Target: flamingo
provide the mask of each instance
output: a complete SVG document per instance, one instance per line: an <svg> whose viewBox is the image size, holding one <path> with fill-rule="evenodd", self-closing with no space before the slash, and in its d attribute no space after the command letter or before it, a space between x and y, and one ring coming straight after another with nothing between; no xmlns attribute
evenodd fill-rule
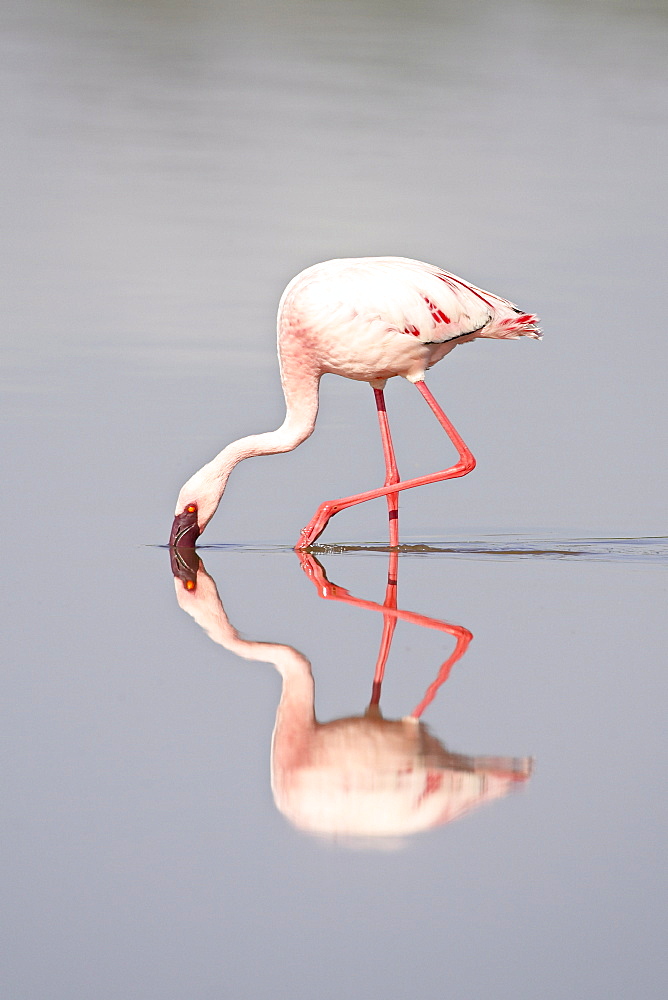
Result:
<svg viewBox="0 0 668 1000"><path fill-rule="evenodd" d="M370 257L331 260L311 266L292 279L281 297L278 313L278 353L286 410L285 420L277 430L241 438L228 445L186 482L179 493L169 543L174 548L192 548L218 507L232 469L245 458L292 451L313 433L317 415L319 382L322 374L331 373L371 384L374 393L387 474L382 487L321 504L300 535L295 549L306 549L316 541L333 515L350 506L385 496L389 509L391 547L398 544L398 493L403 490L468 474L476 466L474 457L424 382L425 372L460 344L477 338L514 339L524 336L541 339L538 317L431 264L402 257ZM383 390L388 379L400 375L415 385L456 448L459 457L456 464L438 472L401 481L390 434Z"/></svg>

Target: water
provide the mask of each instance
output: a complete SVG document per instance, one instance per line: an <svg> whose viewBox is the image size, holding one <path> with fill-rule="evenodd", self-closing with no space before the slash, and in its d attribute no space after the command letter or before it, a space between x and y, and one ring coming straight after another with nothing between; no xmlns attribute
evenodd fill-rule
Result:
<svg viewBox="0 0 668 1000"><path fill-rule="evenodd" d="M539 539L522 536L496 535L482 537L478 540L443 540L433 543L427 541L409 544L400 544L396 549L388 544L349 544L320 542L311 548L314 553L378 553L395 551L416 556L439 555L500 558L563 559L618 561L625 563L640 561L656 565L668 561L668 539L664 537L615 539L597 538L593 539L581 538L568 539L556 538ZM227 543L214 545L200 544L201 550L243 550L253 552L277 552L290 550L289 546Z"/></svg>
<svg viewBox="0 0 668 1000"><path fill-rule="evenodd" d="M659 997L665 969L661 911L666 808L662 777L666 630L665 421L662 302L666 7L659 3L371 3L77 2L24 0L3 10L3 356L4 666L3 892L6 941L2 994L12 998L331 997ZM172 577L165 543L179 485L229 439L279 425L283 409L274 351L273 319L280 292L293 273L321 258L390 252L432 260L541 314L545 341L463 346L430 373L430 385L479 460L474 475L402 495L396 617L387 607L387 510L381 501L338 514L321 539L316 564L304 567L290 548L320 501L371 487L384 475L371 394L364 386L325 378L317 433L294 453L241 464L202 542L205 571L193 593ZM339 803L337 832L312 832L270 783L271 737L283 684L273 661L247 660L244 641L269 643L280 662L311 667L319 722L362 716L371 699L381 637L397 619L380 700L386 720L411 714L466 634L474 635L424 714L426 755L383 766L371 790L418 781L425 809L454 788L437 821L407 831L405 797L393 798L395 832L341 829L350 800L328 791L322 800ZM414 389L390 383L388 405L402 475L443 467L443 441ZM378 747L405 729L350 723L342 731L357 735ZM524 777L496 796L489 758L502 759Z"/></svg>

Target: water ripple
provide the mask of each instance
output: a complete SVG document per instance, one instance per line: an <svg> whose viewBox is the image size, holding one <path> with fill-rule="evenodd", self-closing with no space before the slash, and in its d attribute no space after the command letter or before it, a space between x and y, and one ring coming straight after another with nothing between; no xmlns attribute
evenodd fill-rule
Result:
<svg viewBox="0 0 668 1000"><path fill-rule="evenodd" d="M419 556L442 555L477 558L529 559L642 562L668 564L668 536L621 538L555 538L543 539L514 535L493 535L474 540L449 540L401 544L397 550L402 554ZM391 550L388 544L355 542L312 546L311 551L318 554L359 553L386 553ZM245 550L269 552L291 551L291 546L255 543L204 544L205 549Z"/></svg>

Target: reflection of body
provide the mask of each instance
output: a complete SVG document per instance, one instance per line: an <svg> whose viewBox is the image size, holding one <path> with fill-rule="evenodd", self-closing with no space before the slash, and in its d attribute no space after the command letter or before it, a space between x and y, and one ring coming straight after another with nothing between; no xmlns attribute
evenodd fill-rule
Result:
<svg viewBox="0 0 668 1000"><path fill-rule="evenodd" d="M381 649L371 704L365 714L319 723L314 712L314 682L309 661L294 648L280 644L253 642L241 639L228 620L213 581L196 555L189 556L190 569L179 559L176 565L176 591L178 602L216 642L245 659L274 663L282 677L282 689L272 744L272 788L277 807L298 827L313 833L346 836L401 836L446 823L485 801L506 795L517 783L527 779L531 769L530 759L471 757L449 752L418 718L470 642L470 633L458 626L353 598L329 584L320 565L310 556L302 556L302 565L326 596L383 611L384 615L447 631L457 638L455 650L442 666L436 681L414 713L401 720L384 720L378 706L382 673L389 649L388 641Z"/></svg>
<svg viewBox="0 0 668 1000"><path fill-rule="evenodd" d="M316 833L356 836L394 836L410 834L449 822L487 800L506 795L515 783L529 777L530 761L501 758L468 757L449 752L422 723L410 717L400 720L386 720L378 715L348 717L320 725L314 718L301 720L307 737L304 747L288 746L286 755L279 719L275 736L272 784L277 807L298 827Z"/></svg>

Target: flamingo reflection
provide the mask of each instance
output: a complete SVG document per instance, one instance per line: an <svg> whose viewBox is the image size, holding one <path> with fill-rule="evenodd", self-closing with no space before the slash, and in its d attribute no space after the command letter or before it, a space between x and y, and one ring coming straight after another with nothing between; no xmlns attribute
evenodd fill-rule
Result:
<svg viewBox="0 0 668 1000"><path fill-rule="evenodd" d="M354 597L329 581L321 564L311 553L299 553L300 563L322 597L382 613L384 626L369 705L363 714L321 723L315 718L315 685L310 663L302 653L287 645L243 640L227 618L215 584L196 552L172 550L172 563L178 603L215 642L244 659L272 663L282 676L282 689L273 736L271 758L271 783L276 806L295 826L310 833L345 838L398 838L450 822L485 802L505 796L531 775L531 758L469 756L449 751L421 720L421 716L468 647L472 634L465 628L396 607L398 552L391 552L385 603L381 604ZM394 631L398 619L452 635L456 644L418 705L403 719L385 719L380 710L381 687Z"/></svg>

